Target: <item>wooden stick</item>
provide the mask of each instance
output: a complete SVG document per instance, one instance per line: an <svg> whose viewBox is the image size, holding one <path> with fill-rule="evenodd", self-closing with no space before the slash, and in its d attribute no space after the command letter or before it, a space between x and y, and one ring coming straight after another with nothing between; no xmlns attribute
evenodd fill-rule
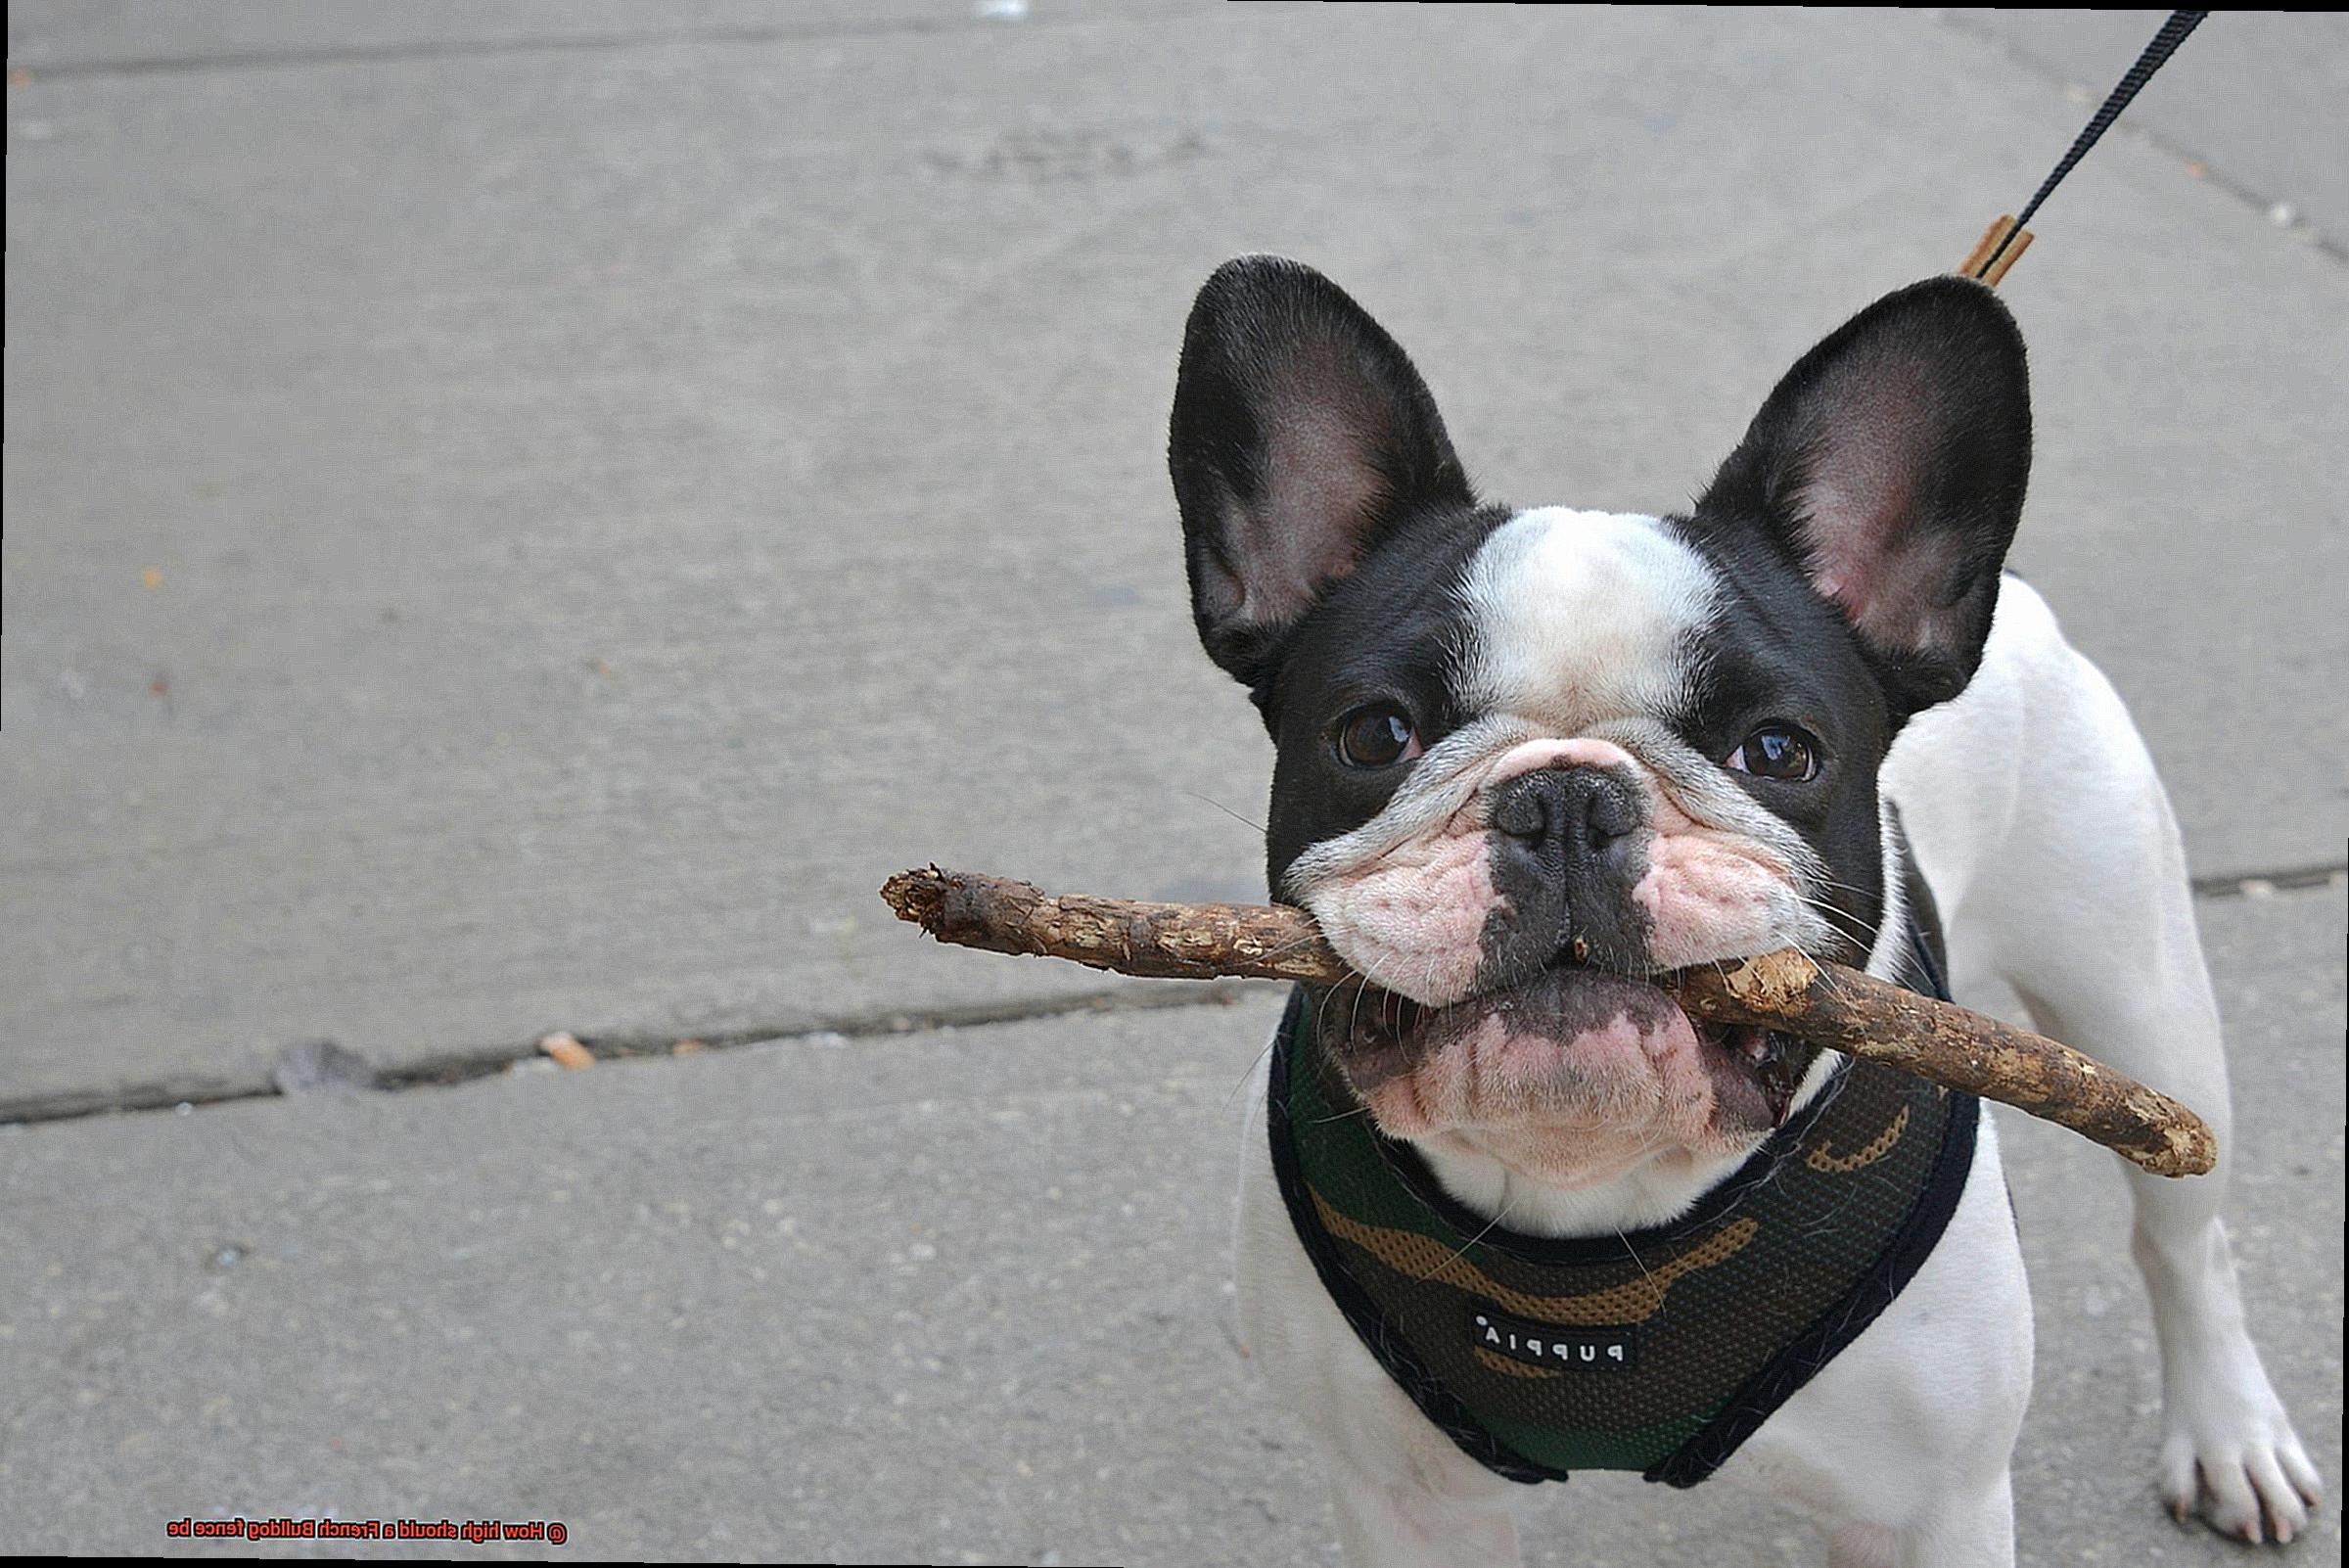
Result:
<svg viewBox="0 0 2349 1568"><path fill-rule="evenodd" d="M943 871L935 865L891 876L880 892L899 918L915 923L942 942L999 952L1064 958L1100 969L1152 978L1204 979L1235 977L1327 983L1355 977L1304 911L1286 906L1142 902L1073 895L1050 897L1026 882Z"/></svg>
<svg viewBox="0 0 2349 1568"><path fill-rule="evenodd" d="M2059 1042L1840 965L1819 963L1791 949L1736 961L1722 968L1685 970L1660 981L1692 1016L1781 1031L2003 1103L2072 1130L2157 1176L2201 1176L2215 1167L2218 1151L2214 1132L2191 1109Z"/></svg>
<svg viewBox="0 0 2349 1568"><path fill-rule="evenodd" d="M2193 1111L2063 1044L1839 965L1817 963L1792 949L1653 978L1690 1014L1702 1020L1776 1030L2006 1104L2075 1130L2154 1174L2172 1176L2205 1174L2217 1161L2216 1137ZM1063 958L1115 972L1160 978L1246 977L1331 984L1358 978L1303 911L1287 906L1164 903L1046 894L1027 883L931 868L893 875L881 892L895 912L944 942L994 951Z"/></svg>

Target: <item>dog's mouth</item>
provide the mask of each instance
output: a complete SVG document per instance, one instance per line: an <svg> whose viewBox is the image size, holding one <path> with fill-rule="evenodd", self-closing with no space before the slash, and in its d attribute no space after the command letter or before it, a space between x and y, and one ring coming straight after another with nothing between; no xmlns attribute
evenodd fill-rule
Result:
<svg viewBox="0 0 2349 1568"><path fill-rule="evenodd" d="M1650 1126L1665 1139L1704 1145L1763 1133L1785 1125L1819 1049L1785 1033L1694 1020L1660 988L1633 976L1574 964L1543 969L1526 981L1435 1008L1370 986L1340 985L1314 997L1318 1040L1386 1131L1404 1137L1461 1128L1537 1125L1620 1132Z"/></svg>
<svg viewBox="0 0 2349 1568"><path fill-rule="evenodd" d="M1770 1128L1783 1127L1816 1055L1819 1048L1793 1036L1755 1027L1694 1021L1700 1039L1710 1052L1718 1053L1727 1074L1743 1076L1762 1096Z"/></svg>

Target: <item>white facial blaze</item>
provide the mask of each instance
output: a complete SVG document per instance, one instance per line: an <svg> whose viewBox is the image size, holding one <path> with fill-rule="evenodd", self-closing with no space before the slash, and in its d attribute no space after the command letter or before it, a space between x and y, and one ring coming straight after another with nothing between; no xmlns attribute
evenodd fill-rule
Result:
<svg viewBox="0 0 2349 1568"><path fill-rule="evenodd" d="M1471 713L1518 715L1554 735L1576 736L1613 719L1657 716L1673 711L1687 695L1693 641L1712 616L1719 589L1704 559L1654 518L1552 508L1523 512L1490 535L1469 568L1461 589L1476 636L1461 692Z"/></svg>
<svg viewBox="0 0 2349 1568"><path fill-rule="evenodd" d="M1735 787L1714 758L1699 756L1667 726L1692 696L1702 636L1721 608L1724 589L1709 562L1656 517L1551 508L1523 512L1493 533L1470 565L1461 588L1474 629L1460 696L1486 722L1512 721L1539 735L1606 741L1623 748L1653 789L1651 872L1633 895L1656 923L1652 938L1659 960L1692 962L1748 951L1758 940L1809 945L1828 935L1800 887L1819 877L1816 857L1797 833Z"/></svg>

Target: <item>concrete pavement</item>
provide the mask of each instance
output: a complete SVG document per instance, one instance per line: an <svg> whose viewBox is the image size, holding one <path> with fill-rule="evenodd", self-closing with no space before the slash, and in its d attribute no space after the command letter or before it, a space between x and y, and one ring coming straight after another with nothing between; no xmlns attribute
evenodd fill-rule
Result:
<svg viewBox="0 0 2349 1568"><path fill-rule="evenodd" d="M503 1076L449 1089L257 1101L192 1113L50 1123L0 1133L1 1348L14 1386L0 1412L0 1543L15 1550L161 1551L167 1518L259 1516L561 1519L576 1555L940 1562L1267 1563L1336 1560L1315 1460L1237 1355L1226 1279L1239 1087L1280 1006L1261 992L1242 1003L935 1032L883 1042L811 1038L684 1059ZM2338 889L2209 903L2203 916L2235 1050L2240 1164L2234 1233L2254 1327L2325 1476L2340 1480L2342 893ZM2241 1562L2239 1545L2171 1525L2151 1491L2158 1424L2149 1318L2125 1256L2126 1205L2113 1162L2066 1133L2000 1113L2040 1324L2037 1392L2016 1466L2025 1563ZM1531 1499L1529 1558L1549 1564L1817 1563L1824 1547L1809 1523L1715 1487L1682 1494L1594 1474ZM2326 1562L2339 1552L2338 1511L2326 1511L2293 1561Z"/></svg>
<svg viewBox="0 0 2349 1568"><path fill-rule="evenodd" d="M1267 748L1189 632L1162 450L1177 334L1196 282L1235 251L1286 250L1330 270L1413 349L1480 481L1511 499L1661 509L1685 499L1793 355L1875 293L1955 263L1986 218L2026 196L2086 113L2029 51L1925 15L1309 11L1046 4L995 21L962 4L638 7L634 6L13 6L0 713L0 1118L263 1089L287 1046L331 1038L392 1071L518 1055L546 1029L641 1046L998 1012L1022 1021L349 1098L314 1096L0 1130L0 1545L161 1549L161 1518L219 1509L568 1516L580 1548L627 1554L1262 1561L1325 1553L1328 1526L1293 1434L1238 1372L1222 1336L1224 1098L1261 1041L1268 1001L1040 1019L1082 993L1157 992L915 944L871 897L886 871L927 858L1149 897L1254 896ZM2157 140L2118 132L2071 178L2004 290L2033 345L2040 447L2019 562L2137 708L2211 883L2340 863L2349 811L2341 676L2349 286L2337 255L2256 202L2278 146L2341 143L2339 99L2274 91L2338 58L2337 23L2299 35L2218 16L2185 49L2171 104L2268 96L2271 119L2162 117ZM2340 896L2207 902L2235 1046L2247 1171L2238 1225L2260 1337L2312 1440L2338 1429L2341 1255ZM2220 1551L2149 1513L2150 1360L2108 1181L2079 1196L2083 1153L2029 1126L2015 1134L2043 1326L2041 1395L2019 1480L2031 1560ZM1602 1561L1717 1545L1735 1511L1595 1481L1540 1500L1558 1524L1603 1495ZM1738 1537L1786 1561L1816 1549L1791 1519Z"/></svg>
<svg viewBox="0 0 2349 1568"><path fill-rule="evenodd" d="M2197 29L2130 105L2122 122L2138 133L2149 133L2271 211L2271 219L2312 226L2338 249L2349 239L2349 165L2338 155L2338 139L2324 130L2336 122L2340 98L2349 88L2349 17L2339 12L2233 12L2221 13L2215 25ZM1957 23L2007 44L2020 64L2059 76L2073 98L2099 104L2167 18L2166 11L2119 9L2086 11L1965 8L1948 13Z"/></svg>
<svg viewBox="0 0 2349 1568"><path fill-rule="evenodd" d="M1092 12L1038 7L1016 24L910 9L907 30L578 47L567 12L494 8L445 46L375 21L339 56L307 20L264 65L255 10L206 67L186 10L16 8L22 48L76 21L11 97L6 721L0 786L13 831L0 912L23 937L0 959L0 1105L128 1088L256 1087L287 1044L330 1037L385 1065L520 1046L547 1028L632 1035L790 1030L844 1015L1001 1003L1097 983L907 946L871 897L886 872L925 857L1155 897L1256 891L1265 743L1190 636L1161 454L1175 343L1191 290L1223 255L1262 247L1313 258L1383 315L1423 362L1472 469L1499 495L1652 510L1683 501L1791 358L1863 300L1961 255L1985 215L2019 203L2081 117L2048 80L1923 16ZM2042 450L2019 560L2137 706L2180 802L2196 871L2218 875L2338 861L2344 833L2340 505L2349 335L2341 264L2152 146L2118 137L2084 167L2008 293L2034 344ZM123 65L152 14L164 69Z"/></svg>

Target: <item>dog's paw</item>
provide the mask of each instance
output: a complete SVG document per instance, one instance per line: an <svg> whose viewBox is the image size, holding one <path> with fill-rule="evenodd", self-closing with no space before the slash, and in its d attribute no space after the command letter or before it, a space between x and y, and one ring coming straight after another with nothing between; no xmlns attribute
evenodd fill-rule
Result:
<svg viewBox="0 0 2349 1568"><path fill-rule="evenodd" d="M2248 1379L2217 1380L2169 1403L2161 1460L2160 1492L2174 1518L2183 1523L2195 1514L2223 1534L2253 1544L2288 1544L2306 1530L2310 1510L2322 1504L2323 1483L2266 1377L2254 1361Z"/></svg>

